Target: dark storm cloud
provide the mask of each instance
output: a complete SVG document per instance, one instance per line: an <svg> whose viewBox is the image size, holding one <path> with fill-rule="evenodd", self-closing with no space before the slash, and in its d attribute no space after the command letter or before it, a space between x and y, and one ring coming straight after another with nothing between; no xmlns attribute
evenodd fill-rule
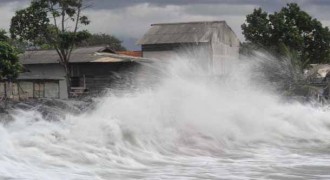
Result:
<svg viewBox="0 0 330 180"><path fill-rule="evenodd" d="M218 4L225 5L254 5L257 7L261 7L268 11L274 11L279 9L287 3L293 2L297 3L303 7L307 7L312 5L315 6L330 6L330 0L85 0L89 4L90 4L92 9L118 9L133 6L140 4L147 3L152 6L159 6L176 5L180 6L193 5L206 5L215 4L220 5ZM0 0L0 4L6 3L17 2L26 3L32 0Z"/></svg>
<svg viewBox="0 0 330 180"><path fill-rule="evenodd" d="M190 5L211 4L235 5L254 5L262 7L268 11L273 11L278 9L287 3L295 2L303 6L312 5L326 6L330 6L330 0L88 0L90 4L92 4L93 8L98 9L114 9L127 7L132 6L139 4L146 3L153 6L179 5L180 6Z"/></svg>
<svg viewBox="0 0 330 180"><path fill-rule="evenodd" d="M31 1L29 0L0 0L0 4L7 3L20 2L25 3Z"/></svg>
<svg viewBox="0 0 330 180"><path fill-rule="evenodd" d="M95 7L100 8L109 7L107 8L112 8L125 7L143 3L148 3L151 5L163 6L168 5L181 5L202 4L216 4L220 3L227 4L241 4L239 5L246 4L255 4L263 1L257 0L89 0L94 6Z"/></svg>
<svg viewBox="0 0 330 180"><path fill-rule="evenodd" d="M84 0L90 7L83 12L90 18L92 23L85 28L94 33L105 33L112 34L124 40L125 45L129 47L135 47L134 42L142 36L149 29L150 24L164 22L197 21L220 20L226 20L241 40L244 40L241 30L241 25L244 21L246 15L252 12L254 8L260 7L264 10L270 12L278 11L288 3L295 2L299 4L301 8L317 19L321 20L324 25L330 26L330 0ZM10 21L16 10L26 7L31 0L0 0L0 28L8 29Z"/></svg>

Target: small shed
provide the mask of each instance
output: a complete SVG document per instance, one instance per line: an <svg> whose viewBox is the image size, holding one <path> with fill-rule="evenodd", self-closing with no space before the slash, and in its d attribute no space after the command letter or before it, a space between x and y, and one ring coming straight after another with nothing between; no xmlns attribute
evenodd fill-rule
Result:
<svg viewBox="0 0 330 180"><path fill-rule="evenodd" d="M170 58L174 55L183 50L187 51L188 50L196 51L196 49L202 49L208 56L205 63L216 69L223 68L225 61L239 56L239 51L240 41L232 30L225 21L202 21L200 22L188 22L174 23L152 24L149 30L138 42L142 47L142 54L144 58L159 59L166 59Z"/></svg>

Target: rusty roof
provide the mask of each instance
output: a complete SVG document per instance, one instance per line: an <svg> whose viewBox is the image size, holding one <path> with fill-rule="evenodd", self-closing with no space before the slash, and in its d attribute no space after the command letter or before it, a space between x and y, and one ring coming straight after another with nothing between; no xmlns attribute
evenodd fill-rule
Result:
<svg viewBox="0 0 330 180"><path fill-rule="evenodd" d="M116 54L123 55L131 56L136 57L142 57L142 51L117 51Z"/></svg>

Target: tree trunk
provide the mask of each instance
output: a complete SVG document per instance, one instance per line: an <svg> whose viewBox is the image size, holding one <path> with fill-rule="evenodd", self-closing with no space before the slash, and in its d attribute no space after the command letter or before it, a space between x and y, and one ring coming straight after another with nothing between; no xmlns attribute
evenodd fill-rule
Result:
<svg viewBox="0 0 330 180"><path fill-rule="evenodd" d="M71 85L71 71L69 63L67 63L63 65L65 70L66 77L67 89L68 96L70 99Z"/></svg>

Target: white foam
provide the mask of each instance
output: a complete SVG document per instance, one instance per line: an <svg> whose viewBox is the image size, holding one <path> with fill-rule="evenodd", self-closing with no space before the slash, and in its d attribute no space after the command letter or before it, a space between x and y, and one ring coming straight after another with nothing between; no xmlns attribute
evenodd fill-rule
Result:
<svg viewBox="0 0 330 180"><path fill-rule="evenodd" d="M19 179L132 179L174 178L187 179L194 177L199 178L212 178L239 179L248 177L252 178L272 170L261 168L265 165L287 166L284 159L290 159L299 165L304 164L300 157L292 155L291 148L297 148L315 147L330 144L330 112L324 109L298 103L286 103L267 87L250 79L255 76L254 61L249 62L235 61L225 75L216 78L198 66L196 62L186 58L176 57L166 65L162 71L166 72L158 85L136 92L129 93L123 96L108 95L99 99L95 109L80 115L68 115L59 122L49 122L44 120L39 112L18 110L13 113L15 121L7 125L0 126L0 177ZM314 159L316 165L325 165L316 155ZM326 153L321 156L329 157Z"/></svg>

